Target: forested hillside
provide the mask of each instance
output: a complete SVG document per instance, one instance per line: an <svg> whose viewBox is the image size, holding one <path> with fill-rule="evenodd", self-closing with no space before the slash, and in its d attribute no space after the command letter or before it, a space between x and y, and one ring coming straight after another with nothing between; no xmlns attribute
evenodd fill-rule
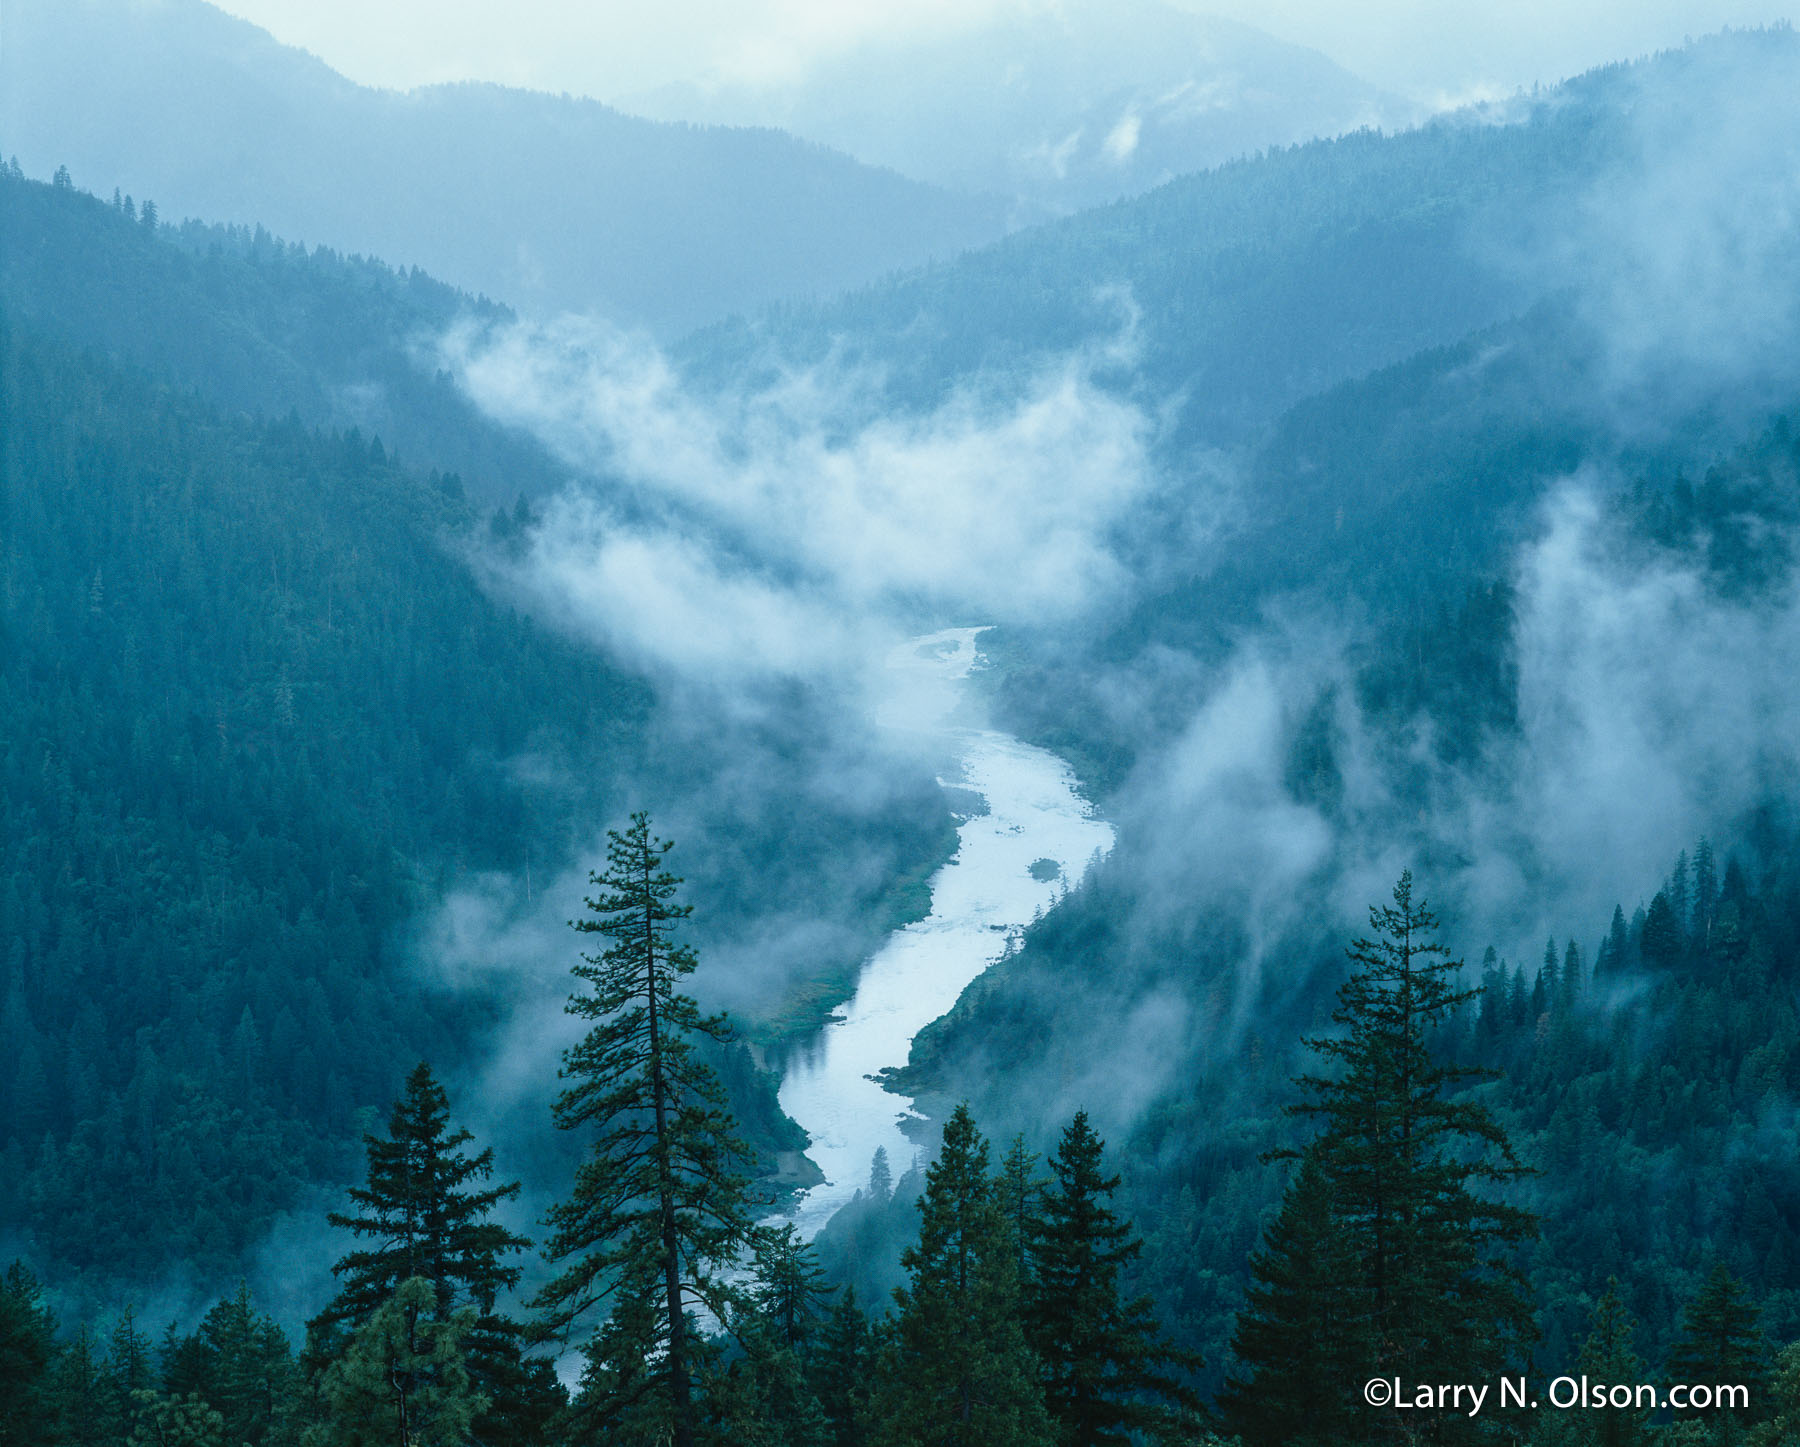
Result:
<svg viewBox="0 0 1800 1447"><path fill-rule="evenodd" d="M1035 1130L1041 1099L1080 1100L1131 1128L1124 1196L1148 1240L1137 1282L1157 1298L1182 1343L1205 1352L1215 1386L1233 1369L1229 1346L1249 1262L1289 1175L1261 1157L1309 1138L1283 1111L1307 1059L1294 1042L1322 1025L1324 1003L1343 970L1337 942L1319 928L1335 881L1371 848L1405 855L1445 893L1476 903L1484 883L1470 834L1407 810L1421 797L1455 813L1498 774L1564 767L1539 730L1530 578L1471 574L1352 645L1344 672L1300 682L1279 704L1266 762L1236 761L1217 792L1181 792L1157 805L1128 786L1118 802L1132 824L1103 868L919 1039L898 1084L940 1104L968 1098L1000 1131ZM1772 1335L1791 1339L1800 1323L1800 1276L1791 1257L1800 1204L1786 1120L1800 1062L1795 1010L1800 918L1787 766L1770 757L1752 771L1748 793L1702 795L1714 831L1737 842L1727 853L1676 835L1653 841L1673 869L1627 877L1609 852L1586 858L1580 881L1559 874L1559 809L1587 807L1576 793L1546 800L1549 817L1514 825L1511 863L1524 876L1495 925L1515 931L1521 908L1552 927L1544 952L1508 961L1467 926L1449 931L1479 996L1451 1015L1436 1043L1448 1057L1497 1073L1473 1092L1498 1113L1536 1176L1507 1192L1541 1216L1543 1237L1520 1258L1537 1296L1545 1361L1572 1361L1610 1278L1642 1327L1637 1346L1654 1361L1678 1336L1681 1305L1719 1261L1752 1285ZM1767 609L1791 608L1800 454L1791 421L1782 420L1690 482L1677 472L1639 480L1608 504L1609 525L1642 577L1676 569L1745 629ZM1253 855L1235 879L1171 876L1162 855L1183 847L1170 815L1185 808L1226 811L1209 827ZM1254 870L1297 842L1315 816L1329 845L1282 881L1303 903L1276 902ZM1117 1016L1112 1002L1157 1001L1107 1032L1118 1067L1096 1065L1096 1020ZM891 1226L866 1221L856 1259L877 1260ZM1619 907L1580 918L1566 902L1611 892ZM1150 770L1137 788L1169 791L1171 777ZM1372 767L1393 793L1371 797ZM1716 739L1723 751L1763 746ZM1710 769L1700 748L1685 767Z"/></svg>
<svg viewBox="0 0 1800 1447"><path fill-rule="evenodd" d="M1800 733L1800 247L1800 41L1786 28L1726 35L1390 137L1364 132L1244 160L849 294L699 329L669 353L586 321L533 325L424 275L242 229L167 225L143 202L0 174L0 1094L0 1238L20 1263L0 1283L0 1442L350 1447L398 1433L412 1443L778 1447L1341 1447L1351 1441L1777 1447L1800 1440ZM791 1193L820 1179L784 1081L846 1039L867 1049L826 1083L873 1097L887 1140L803 1229ZM1364 1387L1520 1377L1744 1391L1744 1398L1412 1415ZM823 1089L818 1141L859 1118Z"/></svg>
<svg viewBox="0 0 1800 1447"><path fill-rule="evenodd" d="M190 1262L201 1272L225 1271L299 1183L340 1172L357 1110L393 1092L396 1054L470 1050L477 1006L423 986L393 944L412 912L462 872L509 866L529 849L564 840L622 787L651 705L645 686L486 598L456 558L454 536L479 525L454 476L426 480L396 469L375 438L232 419L193 399L37 339L9 320L4 335L4 701L8 1078L4 1215L52 1260L121 1270ZM580 761L581 792L533 790L507 764L530 745Z"/></svg>
<svg viewBox="0 0 1800 1447"><path fill-rule="evenodd" d="M472 559L512 548L551 467L535 444L497 429L409 354L410 341L474 305L428 279L240 233L169 234L89 196L5 177L4 502L6 675L6 1019L20 1047L10 1056L4 1218L46 1263L144 1279L182 1262L201 1276L229 1270L304 1185L343 1178L360 1118L387 1097L411 1053L478 1071L502 1043L496 1022L538 1009L504 922L577 862L609 808L651 782L717 828L689 867L711 900L708 941L749 951L768 918L741 883L759 877L814 923L803 956L759 956L758 974L724 979L733 1005L765 1034L819 1013L817 974L840 979L914 898L917 876L945 853L948 824L928 775L859 798L825 797L797 749L818 706L798 696L744 723L713 720L479 586ZM764 1167L797 1142L742 1052L722 1062ZM498 932L460 939L462 976L422 965L417 937L466 892ZM340 424L343 390L385 390L377 410L424 453L402 459L378 435ZM461 455L488 467L485 499L456 472L412 465ZM546 1122L531 1111L515 1150L536 1151ZM761 760L721 783L724 758Z"/></svg>
<svg viewBox="0 0 1800 1447"><path fill-rule="evenodd" d="M510 316L503 308L465 296L414 269L397 271L378 261L301 248L261 230L167 223L121 195L110 204L73 184L44 185L8 168L0 171L0 304L42 333L81 348L90 347L183 389L196 389L221 409L276 418L295 412L308 426L357 427L413 461L462 475L473 497L510 507L521 493L536 496L564 476L541 446L488 422L418 354L461 317L494 323Z"/></svg>

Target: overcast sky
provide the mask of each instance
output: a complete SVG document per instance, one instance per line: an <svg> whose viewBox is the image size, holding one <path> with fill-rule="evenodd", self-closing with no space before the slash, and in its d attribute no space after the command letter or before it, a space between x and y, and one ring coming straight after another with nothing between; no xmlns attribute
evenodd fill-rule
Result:
<svg viewBox="0 0 1800 1447"><path fill-rule="evenodd" d="M999 4L1058 3L1054 0L220 0L222 6L313 52L359 82L399 87L452 79L485 79L609 99L718 68L738 78L782 78L803 69L811 58L873 38L920 29L954 29ZM1369 80L1421 99L1453 98L1557 79L1607 61L1635 56L1724 26L1766 23L1792 14L1790 0L1450 0L1177 0L1186 8L1237 18L1291 41L1313 46Z"/></svg>

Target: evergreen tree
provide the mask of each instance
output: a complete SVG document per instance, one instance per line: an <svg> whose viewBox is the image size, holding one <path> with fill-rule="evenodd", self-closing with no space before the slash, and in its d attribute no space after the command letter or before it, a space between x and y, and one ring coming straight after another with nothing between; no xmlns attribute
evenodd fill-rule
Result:
<svg viewBox="0 0 1800 1447"><path fill-rule="evenodd" d="M1017 1279L1022 1295L1029 1297L1032 1267L1030 1258L1039 1223L1038 1216L1039 1198L1045 1181L1035 1173L1038 1156L1027 1149L1023 1134L1015 1137L1002 1162L999 1175L995 1182L996 1201L1007 1230L1013 1253Z"/></svg>
<svg viewBox="0 0 1800 1447"><path fill-rule="evenodd" d="M138 1393L154 1391L154 1372L149 1338L136 1326L135 1308L127 1305L109 1335L104 1389L113 1436L117 1441L127 1438L139 1421Z"/></svg>
<svg viewBox="0 0 1800 1447"><path fill-rule="evenodd" d="M1572 936L1566 948L1559 983L1559 996L1558 1007L1565 1013L1573 1008L1583 989L1583 966L1581 950Z"/></svg>
<svg viewBox="0 0 1800 1447"><path fill-rule="evenodd" d="M666 1431L678 1447L695 1443L693 1380L700 1344L689 1313L698 1306L718 1321L729 1320L739 1295L726 1276L750 1236L743 1171L747 1153L733 1133L715 1074L697 1057L693 1037L728 1039L724 1017L705 1017L676 984L697 965L692 949L674 940L674 928L691 910L672 902L680 881L661 868L670 843L653 838L647 815L639 812L624 833L609 831L608 871L590 876L598 895L585 901L595 915L572 926L612 941L600 956L584 956L573 972L594 988L571 998L568 1011L598 1023L564 1055L563 1078L572 1082L554 1105L559 1127L597 1131L570 1200L552 1208L549 1258L571 1263L537 1295L551 1327L564 1330L595 1307L610 1306L610 1313L590 1340L579 1409L587 1423L616 1431Z"/></svg>
<svg viewBox="0 0 1800 1447"><path fill-rule="evenodd" d="M1041 1217L1024 1223L1034 1273L1026 1294L1026 1336L1042 1362L1046 1407L1066 1447L1125 1447L1140 1433L1168 1434L1192 1424L1200 1403L1175 1372L1199 1366L1198 1358L1175 1351L1162 1342L1149 1296L1121 1299L1120 1275L1143 1249L1128 1225L1120 1220L1108 1204L1121 1179L1102 1170L1104 1143L1091 1128L1085 1112L1078 1112L1063 1134L1050 1164L1054 1179L1041 1196ZM1008 1162L1017 1156L1028 1173L1030 1159L1016 1143ZM1017 1172L1010 1170L1001 1180L1009 1184Z"/></svg>
<svg viewBox="0 0 1800 1447"><path fill-rule="evenodd" d="M821 1298L829 1294L812 1245L801 1237L792 1221L778 1227L758 1227L753 1238L753 1277L752 1300L755 1312L778 1341L790 1349L801 1350L812 1338Z"/></svg>
<svg viewBox="0 0 1800 1447"><path fill-rule="evenodd" d="M196 1349L191 1358L198 1376L200 1395L221 1415L225 1437L232 1447L267 1447L288 1441L292 1403L297 1377L289 1343L276 1322L255 1310L247 1285L241 1283L237 1291L208 1311L194 1336Z"/></svg>
<svg viewBox="0 0 1800 1447"><path fill-rule="evenodd" d="M1262 1247L1251 1261L1251 1285L1232 1340L1233 1353L1249 1372L1227 1382L1219 1404L1232 1430L1255 1447L1330 1447L1353 1440L1364 1423L1365 1409L1352 1393L1374 1359L1367 1296L1359 1281L1360 1266L1350 1235L1334 1207L1331 1184L1316 1149L1304 1154Z"/></svg>
<svg viewBox="0 0 1800 1447"><path fill-rule="evenodd" d="M1658 891L1645 914L1642 935L1642 951L1646 964L1665 969L1678 965L1683 953L1684 945L1682 929L1674 908L1666 891Z"/></svg>
<svg viewBox="0 0 1800 1447"><path fill-rule="evenodd" d="M440 1320L467 1303L491 1313L499 1290L517 1283L521 1270L501 1261L532 1243L487 1218L496 1205L519 1194L518 1182L471 1190L472 1183L492 1178L492 1148L470 1157L460 1149L474 1139L467 1129L450 1130L448 1097L425 1062L414 1067L390 1115L387 1138L366 1135L367 1185L348 1190L359 1214L329 1213L330 1225L373 1241L372 1248L350 1252L332 1267L341 1284L337 1296L313 1322L316 1327L361 1326L391 1300L402 1282L418 1277L432 1286L432 1314Z"/></svg>
<svg viewBox="0 0 1800 1447"><path fill-rule="evenodd" d="M1772 1416L1753 1429L1748 1439L1751 1447L1789 1447L1800 1440L1800 1342L1785 1348L1777 1358L1771 1386Z"/></svg>
<svg viewBox="0 0 1800 1447"><path fill-rule="evenodd" d="M1557 949L1553 937L1547 940L1544 955L1533 991L1533 1009L1534 1021L1557 1007L1561 992Z"/></svg>
<svg viewBox="0 0 1800 1447"><path fill-rule="evenodd" d="M473 1309L465 1309L446 1320L433 1319L436 1294L433 1284L420 1276L408 1279L356 1330L345 1353L326 1370L320 1384L328 1419L308 1432L305 1447L466 1447L485 1402L473 1389L465 1364L466 1338L476 1322Z"/></svg>
<svg viewBox="0 0 1800 1447"><path fill-rule="evenodd" d="M1410 870L1395 885L1392 905L1371 909L1372 936L1356 939L1348 951L1352 966L1332 1018L1341 1033L1307 1042L1338 1070L1297 1080L1309 1098L1290 1109L1323 1126L1312 1148L1329 1191L1331 1209L1348 1237L1368 1333L1368 1369L1357 1376L1396 1375L1406 1380L1488 1381L1513 1365L1535 1332L1524 1281L1509 1258L1513 1246L1536 1233L1535 1218L1519 1208L1477 1197L1472 1184L1506 1185L1525 1174L1499 1124L1482 1105L1451 1092L1488 1072L1441 1064L1427 1045L1433 1029L1474 992L1456 984L1462 967L1436 939L1437 920L1422 901L1414 903ZM1361 1436L1389 1441L1410 1431L1397 1410L1368 1414ZM1486 1424L1445 1416L1433 1419L1434 1430L1447 1439L1486 1429ZM1253 1388L1264 1374L1309 1370L1305 1357L1297 1362L1257 1361Z"/></svg>
<svg viewBox="0 0 1800 1447"><path fill-rule="evenodd" d="M868 1198L878 1203L884 1203L892 1197L893 1183L890 1161L885 1147L878 1146L872 1156L868 1188Z"/></svg>
<svg viewBox="0 0 1800 1447"><path fill-rule="evenodd" d="M42 1288L29 1270L15 1260L0 1280L0 1447L38 1447L61 1440L49 1383L50 1368L56 1354L54 1318L42 1300Z"/></svg>
<svg viewBox="0 0 1800 1447"><path fill-rule="evenodd" d="M225 1447L223 1416L196 1394L174 1397L152 1390L136 1393L135 1404L138 1420L128 1440L128 1447Z"/></svg>
<svg viewBox="0 0 1800 1447"><path fill-rule="evenodd" d="M1621 907L1616 904L1607 936L1596 959L1595 976L1622 974L1630 967L1630 936L1626 920Z"/></svg>
<svg viewBox="0 0 1800 1447"><path fill-rule="evenodd" d="M1702 838L1696 847L1693 865L1692 914L1690 934L1695 948L1703 954L1711 948L1712 929L1719 900L1719 888L1714 853L1708 839Z"/></svg>
<svg viewBox="0 0 1800 1447"><path fill-rule="evenodd" d="M1055 1432L1044 1409L1037 1364L1020 1327L1020 1302L1012 1248L987 1170L988 1150L966 1106L959 1105L946 1124L939 1156L927 1171L918 1242L902 1253L910 1284L895 1291L898 1317L882 1363L869 1416L872 1442L894 1447L1049 1447Z"/></svg>
<svg viewBox="0 0 1800 1447"><path fill-rule="evenodd" d="M1722 1262L1717 1264L1683 1312L1681 1333L1670 1352L1665 1374L1669 1383L1746 1386L1749 1390L1749 1412L1737 1413L1725 1408L1711 1409L1706 1415L1739 1417L1747 1422L1762 1417L1767 1405L1766 1345L1759 1324L1759 1312L1740 1282Z"/></svg>
<svg viewBox="0 0 1800 1447"><path fill-rule="evenodd" d="M94 1350L92 1338L85 1324L59 1354L52 1370L50 1387L57 1404L56 1414L60 1429L60 1441L67 1447L112 1447L118 1440L109 1420L109 1400L101 1363Z"/></svg>
<svg viewBox="0 0 1800 1447"><path fill-rule="evenodd" d="M519 1194L518 1182L479 1187L493 1176L492 1148L471 1156L462 1149L474 1139L467 1129L451 1129L448 1096L426 1062L414 1067L391 1111L386 1138L366 1135L367 1185L349 1189L357 1214L330 1213L330 1224L373 1243L344 1256L332 1269L342 1282L337 1296L311 1324L313 1360L333 1355L333 1340L362 1327L393 1301L402 1282L423 1279L432 1291L425 1319L441 1325L466 1307L474 1309L474 1323L463 1336L474 1391L491 1403L479 1426L483 1442L498 1447L537 1442L562 1401L549 1364L526 1359L521 1348L521 1328L497 1309L498 1293L517 1284L521 1268L505 1261L531 1243L489 1218L495 1207Z"/></svg>
<svg viewBox="0 0 1800 1447"><path fill-rule="evenodd" d="M857 1304L854 1287L847 1287L820 1328L819 1339L811 1361L813 1387L830 1427L832 1447L862 1447L866 1440L864 1419L869 1398L875 1342L866 1316Z"/></svg>
<svg viewBox="0 0 1800 1447"><path fill-rule="evenodd" d="M1613 1279L1593 1311L1590 1333L1580 1349L1578 1363L1581 1373L1589 1378L1596 1393L1610 1386L1634 1387L1648 1380L1646 1364L1635 1350L1636 1323L1620 1295L1617 1279ZM1572 1416L1583 1447L1642 1447L1650 1441L1649 1410L1635 1405L1618 1407L1608 1406L1586 1409Z"/></svg>

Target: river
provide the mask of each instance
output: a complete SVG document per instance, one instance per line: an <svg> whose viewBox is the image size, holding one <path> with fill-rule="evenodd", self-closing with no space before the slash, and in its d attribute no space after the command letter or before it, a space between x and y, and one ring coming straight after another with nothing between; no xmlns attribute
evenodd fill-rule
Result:
<svg viewBox="0 0 1800 1447"><path fill-rule="evenodd" d="M826 1180L803 1194L786 1214L809 1239L867 1182L874 1150L886 1148L896 1178L911 1163L915 1149L899 1124L914 1113L911 1100L883 1089L871 1076L885 1067L904 1065L914 1035L950 1009L965 988L1005 953L1013 937L1078 882L1092 862L1112 848L1113 830L1081 795L1072 769L1054 754L966 720L968 677L979 661L979 628L959 628L916 638L894 650L887 663L893 688L879 718L884 726L924 735L953 761L939 781L981 798L986 810L959 823L959 851L930 880L930 915L895 932L864 966L854 995L809 1048L791 1057L778 1092L781 1106L812 1137L808 1153Z"/></svg>

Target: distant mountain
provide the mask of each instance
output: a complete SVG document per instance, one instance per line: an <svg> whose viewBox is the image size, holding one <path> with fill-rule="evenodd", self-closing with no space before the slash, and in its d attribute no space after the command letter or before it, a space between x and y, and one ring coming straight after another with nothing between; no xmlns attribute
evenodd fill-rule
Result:
<svg viewBox="0 0 1800 1447"><path fill-rule="evenodd" d="M1191 444L1247 444L1303 399L1514 318L1553 296L1571 300L1593 341L1627 373L1654 374L1659 357L1701 359L1744 351L1762 363L1786 356L1777 319L1786 317L1794 152L1788 120L1800 94L1800 39L1789 29L1727 34L1637 65L1606 67L1533 96L1446 115L1394 136L1358 132L1183 176L1146 194L1024 230L982 250L847 294L712 328L685 339L677 351L693 375L730 385L750 367L853 365L887 380L877 406L927 406L974 378L1000 388L1081 348L1108 347L1108 378L1172 411L1174 434Z"/></svg>
<svg viewBox="0 0 1800 1447"><path fill-rule="evenodd" d="M1353 76L1316 51L1278 41L1245 24L1194 14L1151 0L1053 5L1027 0L972 31L890 45L870 44L821 64L794 84L759 86L721 79L666 87L620 101L625 107L659 119L775 125L919 179L972 191L1012 195L1027 214L1063 213L1148 189L1179 174L1205 169L1256 151L1371 126L1395 126L1416 118L1416 109Z"/></svg>
<svg viewBox="0 0 1800 1447"><path fill-rule="evenodd" d="M165 217L262 224L287 237L424 267L446 280L538 313L578 309L671 333L788 296L836 290L997 237L1003 229L1004 203L951 194L772 131L662 124L628 116L592 101L472 84L431 87L404 94L358 87L315 59L198 0L8 0L0 62L0 147L41 179L66 164L79 186L107 195L114 187L155 200Z"/></svg>

